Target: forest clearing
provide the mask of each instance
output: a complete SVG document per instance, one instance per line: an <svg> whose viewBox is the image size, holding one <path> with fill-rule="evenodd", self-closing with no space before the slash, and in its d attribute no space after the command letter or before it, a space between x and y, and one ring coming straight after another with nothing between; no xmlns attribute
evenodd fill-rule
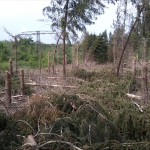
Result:
<svg viewBox="0 0 150 150"><path fill-rule="evenodd" d="M63 1L59 0L51 0L50 5L43 8L42 12L51 24L51 31L37 30L39 31L27 31L16 34L11 33L6 27L4 31L12 40L0 41L0 150L98 150L150 150L150 89L150 47L149 36L150 28L150 2L147 0L111 0L107 1L95 0L67 0ZM116 17L113 23L113 32L104 31L100 33L90 33L86 31L86 25L92 25L97 16L103 14L108 4L112 4L117 5L116 10ZM41 35L49 34L56 42L47 44L41 41ZM48 21L40 19L41 23ZM84 33L79 37L78 32Z"/></svg>
<svg viewBox="0 0 150 150"><path fill-rule="evenodd" d="M112 64L98 65L91 63L87 66L82 65L77 67L68 66L68 73L66 78L63 77L62 71L62 67L59 65L54 77L53 73L49 74L48 70L41 70L41 75L39 70L25 70L25 83L31 86L27 88L26 95L16 96L15 95L11 97L11 103L9 107L3 105L4 101L1 104L1 116L0 118L1 130L0 134L1 138L1 149L10 149L10 147L14 149L59 149L78 149L76 150L85 149L93 150L100 149L117 149L119 150L130 149L144 150L149 149L149 135L150 130L149 125L149 103L142 98L133 97L133 98L127 95L128 93L137 95L142 90L142 86L133 79L133 72L127 71L122 78L116 77L112 68ZM20 88L16 89L20 85L15 81L16 87L12 89L20 92Z"/></svg>

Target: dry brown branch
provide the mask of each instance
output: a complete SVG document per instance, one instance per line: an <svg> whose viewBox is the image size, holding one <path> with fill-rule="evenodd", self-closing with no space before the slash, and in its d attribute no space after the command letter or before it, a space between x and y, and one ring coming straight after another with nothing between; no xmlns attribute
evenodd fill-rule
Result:
<svg viewBox="0 0 150 150"><path fill-rule="evenodd" d="M49 141L37 147L40 148L41 148L49 144L58 143L66 144L77 150L84 150L80 148L69 142L58 140L54 141Z"/></svg>
<svg viewBox="0 0 150 150"><path fill-rule="evenodd" d="M142 108L138 103L134 102L133 102L135 106L137 106L139 110L139 111L143 113L143 109Z"/></svg>

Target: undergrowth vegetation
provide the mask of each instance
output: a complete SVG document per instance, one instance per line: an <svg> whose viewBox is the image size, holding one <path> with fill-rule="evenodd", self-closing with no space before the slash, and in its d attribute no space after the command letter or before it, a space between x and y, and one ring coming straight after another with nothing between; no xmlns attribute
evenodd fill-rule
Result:
<svg viewBox="0 0 150 150"><path fill-rule="evenodd" d="M124 77L120 79L114 76L111 70L104 70L100 72L89 72L83 69L77 69L71 73L76 77L82 79L79 88L71 92L68 91L64 92L55 92L51 90L45 95L41 96L37 95L30 97L28 105L21 110L13 114L9 118L5 116L0 117L0 124L4 118L7 126L3 129L1 129L0 136L0 149L8 149L29 150L34 149L43 150L47 149L52 150L68 150L72 149L83 150L124 150L149 150L150 144L150 130L149 126L150 118L150 107L144 107L141 112L138 107L128 98L126 97L126 93L136 90L131 74L128 74ZM29 140L29 135L35 143L24 141Z"/></svg>

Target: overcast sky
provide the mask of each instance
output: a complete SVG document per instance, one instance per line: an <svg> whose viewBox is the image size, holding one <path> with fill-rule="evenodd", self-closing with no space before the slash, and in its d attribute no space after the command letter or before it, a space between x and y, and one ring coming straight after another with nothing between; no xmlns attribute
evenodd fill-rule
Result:
<svg viewBox="0 0 150 150"><path fill-rule="evenodd" d="M4 27L13 34L19 34L20 32L31 31L45 30L48 31L50 30L50 25L47 23L37 21L37 20L45 18L42 13L42 9L46 6L48 6L50 2L50 0L0 0L0 40L10 40L11 38L5 33L3 29ZM99 16L96 22L95 21L95 25L89 26L88 25L87 29L90 33L94 33L98 34L102 32L107 29L109 31L113 30L112 29L111 26L113 22L113 20L115 16L115 10L113 6L111 4L111 7L107 8L104 15ZM41 39L42 41L47 43L53 39L48 36L42 36Z"/></svg>

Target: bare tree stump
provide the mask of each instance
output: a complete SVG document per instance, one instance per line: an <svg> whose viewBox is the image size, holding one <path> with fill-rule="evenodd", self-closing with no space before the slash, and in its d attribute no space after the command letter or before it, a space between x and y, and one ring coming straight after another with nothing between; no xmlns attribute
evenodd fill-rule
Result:
<svg viewBox="0 0 150 150"><path fill-rule="evenodd" d="M11 104L11 76L9 72L7 70L6 72L5 81L6 95L6 104L8 108Z"/></svg>
<svg viewBox="0 0 150 150"><path fill-rule="evenodd" d="M24 70L20 70L20 83L21 95L25 95L25 89L24 76Z"/></svg>

